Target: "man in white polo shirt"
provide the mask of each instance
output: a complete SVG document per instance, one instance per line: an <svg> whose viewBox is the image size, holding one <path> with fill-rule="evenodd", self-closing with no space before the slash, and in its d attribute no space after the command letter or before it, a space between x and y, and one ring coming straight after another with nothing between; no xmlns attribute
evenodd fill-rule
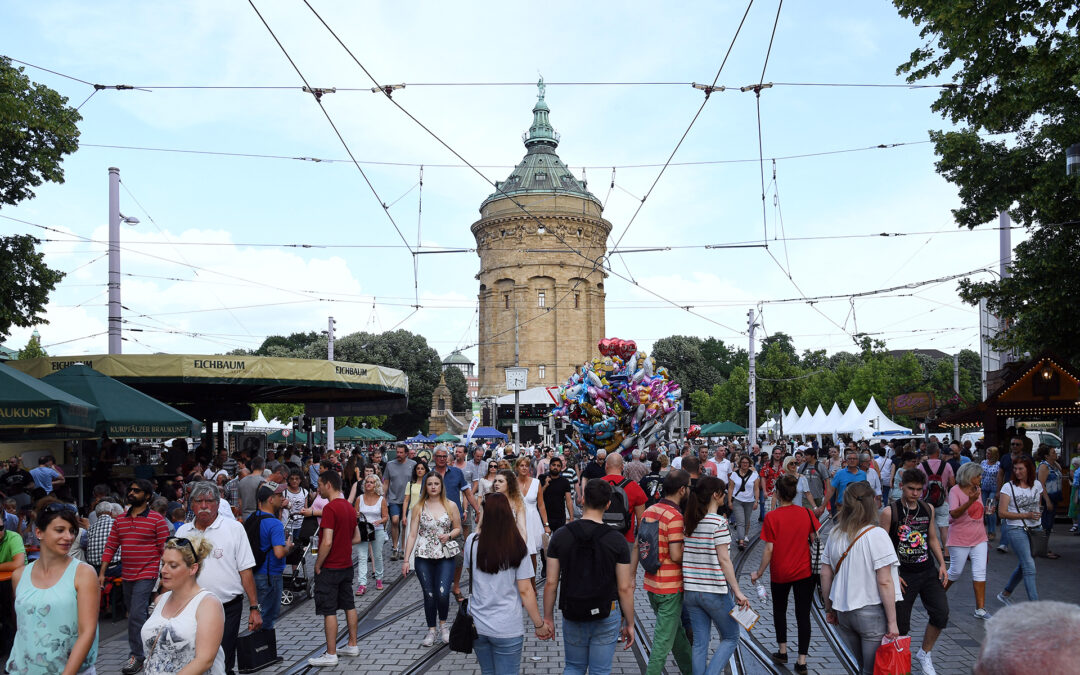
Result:
<svg viewBox="0 0 1080 675"><path fill-rule="evenodd" d="M255 562L244 527L239 521L219 513L220 495L217 485L209 482L198 482L191 491L191 503L195 518L193 522L182 525L177 531L176 536L198 535L211 542L215 548L203 562L198 585L214 594L224 605L225 621L221 645L224 653L227 675L235 675L235 651L245 595L249 603L248 630L261 629L262 621L253 574Z"/></svg>

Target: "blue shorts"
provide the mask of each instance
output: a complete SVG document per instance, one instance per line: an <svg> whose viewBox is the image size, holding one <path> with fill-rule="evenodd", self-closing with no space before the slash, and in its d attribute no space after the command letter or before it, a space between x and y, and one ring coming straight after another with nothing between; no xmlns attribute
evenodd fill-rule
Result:
<svg viewBox="0 0 1080 675"><path fill-rule="evenodd" d="M400 517L403 512L403 503L388 503L388 513L391 517L396 516Z"/></svg>

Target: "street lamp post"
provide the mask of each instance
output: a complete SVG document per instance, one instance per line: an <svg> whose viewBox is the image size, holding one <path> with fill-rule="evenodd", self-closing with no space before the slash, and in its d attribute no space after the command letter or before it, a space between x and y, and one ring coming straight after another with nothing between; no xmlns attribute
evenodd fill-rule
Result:
<svg viewBox="0 0 1080 675"><path fill-rule="evenodd" d="M124 217L119 211L119 168L109 166L109 186L108 213L109 233L108 258L109 269L108 276L108 354L120 354L122 350L121 326L122 322L121 308L120 256L119 243L121 222L133 225L138 224L139 220L133 217Z"/></svg>

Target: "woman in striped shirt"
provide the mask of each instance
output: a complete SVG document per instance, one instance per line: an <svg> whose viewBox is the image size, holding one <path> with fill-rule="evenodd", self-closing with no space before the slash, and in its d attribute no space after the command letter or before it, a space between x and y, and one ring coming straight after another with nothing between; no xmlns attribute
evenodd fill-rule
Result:
<svg viewBox="0 0 1080 675"><path fill-rule="evenodd" d="M691 491L687 501L684 523L686 535L684 540L683 569L684 606L688 613L695 638L692 647L693 675L721 673L737 647L740 633L739 625L729 614L736 603L745 608L750 604L740 591L728 549L731 539L727 519L716 513L725 500L725 485L720 479L703 475ZM722 641L710 661L708 654L710 624L715 625Z"/></svg>

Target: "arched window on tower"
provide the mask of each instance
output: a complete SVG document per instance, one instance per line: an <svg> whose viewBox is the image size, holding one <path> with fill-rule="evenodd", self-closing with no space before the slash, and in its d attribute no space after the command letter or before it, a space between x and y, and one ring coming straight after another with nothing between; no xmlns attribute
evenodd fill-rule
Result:
<svg viewBox="0 0 1080 675"><path fill-rule="evenodd" d="M446 403L444 398L440 397L438 400L438 410L441 412L446 410Z"/></svg>
<svg viewBox="0 0 1080 675"><path fill-rule="evenodd" d="M538 307L542 308L546 307L546 291L540 290L537 297L538 299Z"/></svg>
<svg viewBox="0 0 1080 675"><path fill-rule="evenodd" d="M504 294L504 309L510 309L510 295L508 294Z"/></svg>
<svg viewBox="0 0 1080 675"><path fill-rule="evenodd" d="M574 297L574 308L579 310L580 306L580 294L575 292Z"/></svg>

